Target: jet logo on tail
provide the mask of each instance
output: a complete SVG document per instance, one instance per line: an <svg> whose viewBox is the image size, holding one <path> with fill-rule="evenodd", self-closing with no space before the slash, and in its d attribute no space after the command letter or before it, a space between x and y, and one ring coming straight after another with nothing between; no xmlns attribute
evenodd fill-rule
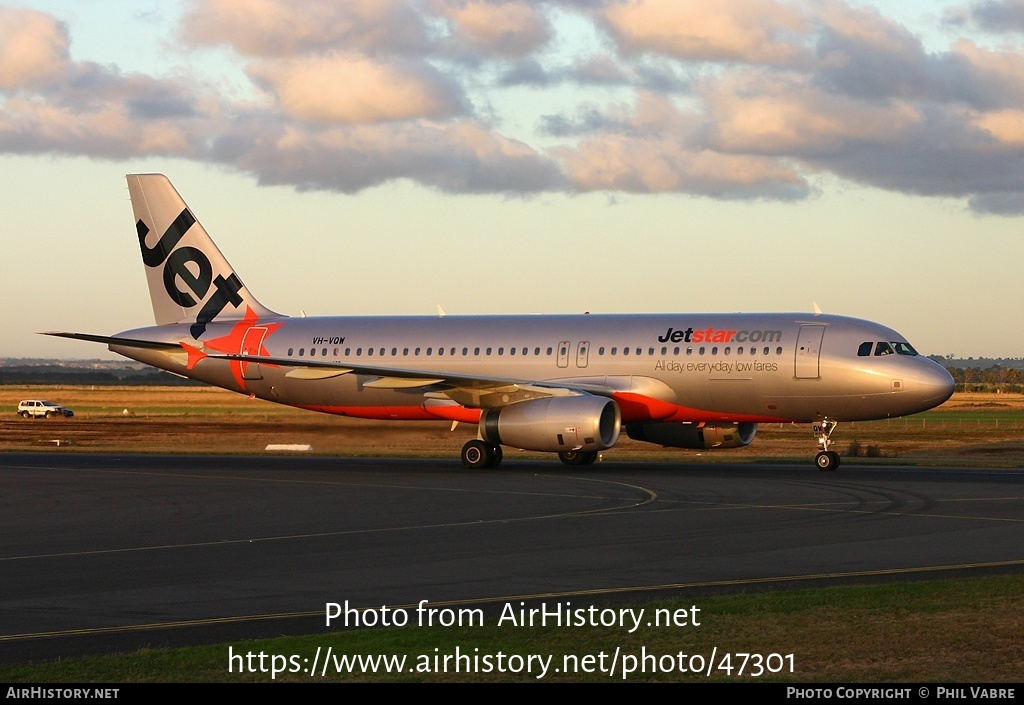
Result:
<svg viewBox="0 0 1024 705"><path fill-rule="evenodd" d="M243 301L239 293L242 283L233 271L226 278L221 275L213 276L213 268L208 257L196 247L174 248L196 220L186 207L166 230L153 248L148 247L145 240L151 229L140 219L136 224L144 265L153 268L163 265L163 276L164 288L172 300L183 308L193 308L208 295L212 284L217 290L205 303L190 328L191 337L198 339L205 332L207 324L214 320L229 303L236 309ZM179 279L191 293L178 288ZM191 262L198 270L188 267Z"/></svg>

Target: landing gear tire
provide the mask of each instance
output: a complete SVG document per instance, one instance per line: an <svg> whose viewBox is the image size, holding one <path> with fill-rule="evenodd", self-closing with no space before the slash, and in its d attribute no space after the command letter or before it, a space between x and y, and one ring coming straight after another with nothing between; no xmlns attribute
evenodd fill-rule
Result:
<svg viewBox="0 0 1024 705"><path fill-rule="evenodd" d="M833 471L837 470L840 464L840 455L834 451L822 451L816 457L816 464L820 471Z"/></svg>
<svg viewBox="0 0 1024 705"><path fill-rule="evenodd" d="M586 465L590 465L596 461L598 453L592 451L588 452L584 451L569 451L558 453L559 458L564 464L573 466Z"/></svg>
<svg viewBox="0 0 1024 705"><path fill-rule="evenodd" d="M501 462L502 456L502 451L500 446L486 443L480 440L471 440L464 445L462 449L461 456L463 464L468 468L475 469L482 469L496 466Z"/></svg>

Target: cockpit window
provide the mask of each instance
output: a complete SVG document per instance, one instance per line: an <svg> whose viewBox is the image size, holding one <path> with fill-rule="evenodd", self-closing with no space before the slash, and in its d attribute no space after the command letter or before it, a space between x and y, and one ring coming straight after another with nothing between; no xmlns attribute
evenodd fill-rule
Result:
<svg viewBox="0 0 1024 705"><path fill-rule="evenodd" d="M894 350L889 343L882 341L876 343L875 350L875 356L881 356L894 354Z"/></svg>
<svg viewBox="0 0 1024 705"><path fill-rule="evenodd" d="M858 349L858 356L870 356L874 343L870 341L861 344Z"/></svg>
<svg viewBox="0 0 1024 705"><path fill-rule="evenodd" d="M898 354L902 355L917 356L918 353L909 343L905 342L893 341L892 344Z"/></svg>

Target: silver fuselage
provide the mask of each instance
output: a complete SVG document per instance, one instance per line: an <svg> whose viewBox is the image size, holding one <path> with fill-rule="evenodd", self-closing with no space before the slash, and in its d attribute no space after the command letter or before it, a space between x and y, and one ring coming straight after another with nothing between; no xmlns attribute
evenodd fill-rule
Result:
<svg viewBox="0 0 1024 705"><path fill-rule="evenodd" d="M440 316L436 317L312 317L211 323L196 345L210 351L292 360L289 365L256 364L237 360L201 359L190 368L184 349L179 353L110 345L111 351L188 377L271 401L324 412L367 418L414 419L454 418L432 410L431 400L441 396L429 383L396 388L378 383L388 369L423 372L422 378L457 376L509 379L508 388L490 388L466 407L468 421L483 408L516 402L516 381L555 382L566 388L608 388L621 409L623 423L654 421L711 422L811 422L825 418L840 421L868 420L907 415L932 408L952 395L953 380L941 366L922 356L910 354L875 354L875 343L907 343L897 331L868 321L829 315L795 314L597 314L593 315ZM124 331L119 337L168 342L191 340L187 323ZM343 366L384 370L369 374L345 371ZM340 373L315 367L326 363L339 364ZM864 343L872 343L871 355L858 354Z"/></svg>

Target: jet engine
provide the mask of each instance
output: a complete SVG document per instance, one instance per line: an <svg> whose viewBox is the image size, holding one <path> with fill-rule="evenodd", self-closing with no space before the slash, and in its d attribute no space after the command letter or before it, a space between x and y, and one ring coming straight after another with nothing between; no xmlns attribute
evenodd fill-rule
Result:
<svg viewBox="0 0 1024 705"><path fill-rule="evenodd" d="M726 424L710 423L700 424L669 422L639 424L626 424L626 431L630 439L659 444L665 447L673 447L693 449L734 448L746 446L753 441L757 430L757 423L738 423Z"/></svg>
<svg viewBox="0 0 1024 705"><path fill-rule="evenodd" d="M585 395L575 396L551 397L515 403L504 407L484 410L481 415L479 428L482 439L489 443L536 451L565 452L576 450L595 452L612 447L618 439L621 428L621 413L618 406L612 399Z"/></svg>

